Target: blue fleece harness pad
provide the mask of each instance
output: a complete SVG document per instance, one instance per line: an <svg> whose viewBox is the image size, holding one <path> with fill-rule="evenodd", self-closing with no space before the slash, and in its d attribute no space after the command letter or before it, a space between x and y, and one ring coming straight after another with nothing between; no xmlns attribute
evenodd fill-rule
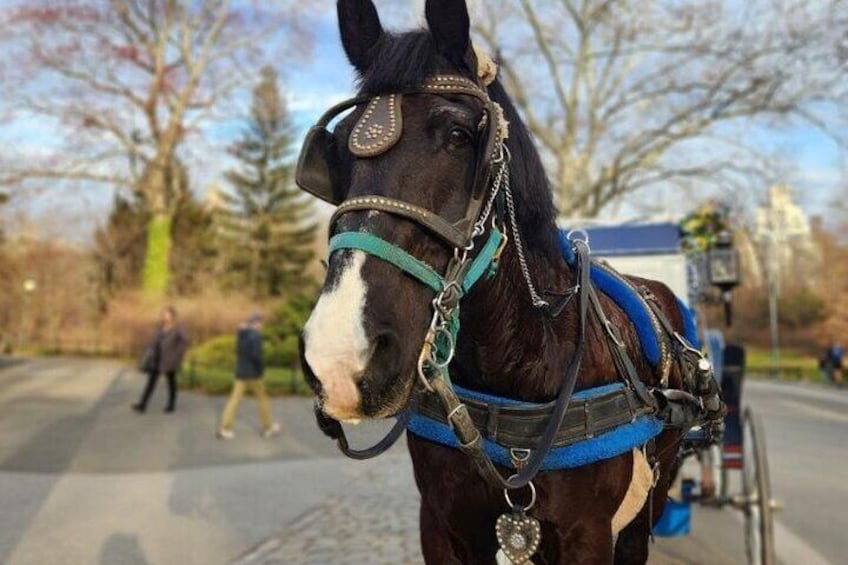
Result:
<svg viewBox="0 0 848 565"><path fill-rule="evenodd" d="M601 292L609 297L628 315L636 332L646 358L650 364L656 366L661 360L660 336L658 336L651 321L653 316L643 299L638 294L635 288L597 264L592 264L590 272L591 280ZM684 322L684 337L696 348L700 349L700 341L697 336L697 326L693 312L678 299L678 303ZM559 230L559 241L562 254L568 264L572 266L576 264L576 259L566 231Z"/></svg>
<svg viewBox="0 0 848 565"><path fill-rule="evenodd" d="M551 449L542 466L541 470L554 470L578 467L618 456L644 444L661 433L663 429L663 422L653 416L645 415L637 418L632 422L600 435L582 440L572 444ZM452 448L460 448L453 430L448 425L415 413L407 429L412 433L421 437ZM502 406L534 407L539 405L498 397L473 391L454 385L458 397L471 399ZM485 452L497 464L511 468L513 464L509 448L488 439L484 439ZM576 400L586 400L624 388L623 383L615 383L577 392L571 397Z"/></svg>

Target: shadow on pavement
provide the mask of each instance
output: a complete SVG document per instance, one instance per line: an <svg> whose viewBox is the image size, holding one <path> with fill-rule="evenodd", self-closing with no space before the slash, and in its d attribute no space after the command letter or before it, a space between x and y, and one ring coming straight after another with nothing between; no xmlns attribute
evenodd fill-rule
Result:
<svg viewBox="0 0 848 565"><path fill-rule="evenodd" d="M147 565L150 563L146 557L136 535L125 533L115 533L110 536L103 545L99 557L99 563L102 565Z"/></svg>

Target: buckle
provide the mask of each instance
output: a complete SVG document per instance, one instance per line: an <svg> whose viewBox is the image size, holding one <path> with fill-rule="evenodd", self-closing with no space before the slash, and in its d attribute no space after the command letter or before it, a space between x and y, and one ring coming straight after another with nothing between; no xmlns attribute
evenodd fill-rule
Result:
<svg viewBox="0 0 848 565"><path fill-rule="evenodd" d="M512 463L520 474L523 470L532 453L531 449L527 448L510 448L509 452Z"/></svg>
<svg viewBox="0 0 848 565"><path fill-rule="evenodd" d="M446 419L449 426L452 430L457 430L453 422L453 418L461 409L466 408L465 403L460 403L455 407L447 414Z"/></svg>

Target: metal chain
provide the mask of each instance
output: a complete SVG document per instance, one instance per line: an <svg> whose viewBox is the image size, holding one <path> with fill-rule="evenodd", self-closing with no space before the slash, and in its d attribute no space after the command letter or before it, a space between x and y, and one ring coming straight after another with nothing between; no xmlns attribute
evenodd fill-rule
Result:
<svg viewBox="0 0 848 565"><path fill-rule="evenodd" d="M454 356L456 346L450 326L456 305L449 294L455 290L452 286L448 285L438 293L432 303L434 311L417 364L418 376L427 390L433 392L428 373L435 370L447 374L447 368ZM515 242L521 270L529 291L533 306L539 308L549 307L549 303L542 299L537 292L531 278L516 220L515 207L510 182L509 166L510 156L508 150L504 144L499 160L499 168L492 185L492 190L480 215L475 223L468 246L454 249L454 257L462 266L469 260L468 253L474 249L476 238L485 233L485 225L492 213L498 194L503 190L509 215L510 228ZM440 336L447 345L447 351L440 351L436 341Z"/></svg>
<svg viewBox="0 0 848 565"><path fill-rule="evenodd" d="M527 286L533 306L537 308L546 308L550 306L548 302L542 299L534 286L525 255L523 243L521 238L516 219L515 206L508 173L504 180L504 191L509 218L510 228L517 253L521 270Z"/></svg>
<svg viewBox="0 0 848 565"><path fill-rule="evenodd" d="M475 225L475 234L478 229L482 230L492 211L497 197L504 182L504 179L508 177L508 161L506 159L502 161L492 186L492 192L478 220Z"/></svg>

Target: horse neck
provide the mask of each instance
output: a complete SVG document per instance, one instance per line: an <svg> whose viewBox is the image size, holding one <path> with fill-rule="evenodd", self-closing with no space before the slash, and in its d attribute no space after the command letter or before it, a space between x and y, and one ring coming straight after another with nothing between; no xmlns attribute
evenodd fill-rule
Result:
<svg viewBox="0 0 848 565"><path fill-rule="evenodd" d="M573 350L577 315L573 300L558 318L552 319L532 305L527 285L523 277L515 244L512 240L504 252L498 273L493 279L482 282L467 298L462 307L462 325L458 343L456 381L476 389L513 398L535 401L547 400L555 396ZM574 284L575 275L556 250L555 243L526 250L527 263L537 291L563 292ZM526 227L522 234L535 229L534 240L556 242L556 225Z"/></svg>

